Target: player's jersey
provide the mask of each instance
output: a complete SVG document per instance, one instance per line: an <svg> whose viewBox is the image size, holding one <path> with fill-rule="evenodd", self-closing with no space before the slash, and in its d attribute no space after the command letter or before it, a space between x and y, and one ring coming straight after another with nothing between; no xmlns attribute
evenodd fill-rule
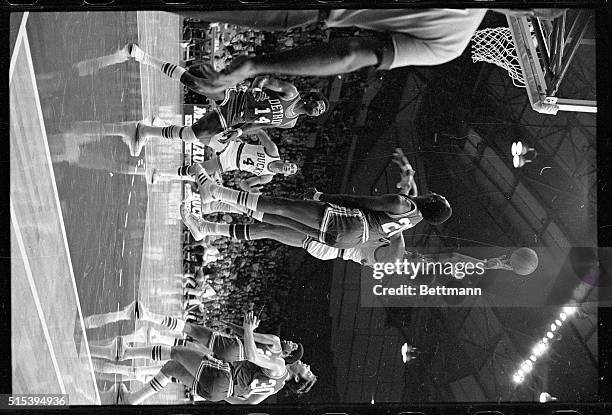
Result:
<svg viewBox="0 0 612 415"><path fill-rule="evenodd" d="M375 257L376 246L369 246L365 245L354 248L344 249L341 257L345 260L350 260L356 262L360 264L369 266L373 266L377 261Z"/></svg>
<svg viewBox="0 0 612 415"><path fill-rule="evenodd" d="M243 91L237 91L234 89L227 90L225 99L221 104L219 108L220 113L224 118L221 122L226 124L222 128L228 128L241 123L252 123L261 125L263 127L274 127L289 128L294 126L299 115L294 112L294 107L300 100L300 94L289 100L282 99L279 93L263 88L267 98L260 101L255 99L251 90Z"/></svg>
<svg viewBox="0 0 612 415"><path fill-rule="evenodd" d="M258 366L246 360L232 363L232 375L234 383L233 396L246 398L252 395L273 395L282 389L288 376L288 372L285 368L285 372L282 376L275 378L270 376L267 370Z"/></svg>
<svg viewBox="0 0 612 415"><path fill-rule="evenodd" d="M368 237L366 245L373 245L378 246L390 244L389 238L396 234L413 227L422 220L422 216L415 204L411 201L413 208L408 212L401 214L392 214L385 212L381 212L364 209L363 211L368 228Z"/></svg>
<svg viewBox="0 0 612 415"><path fill-rule="evenodd" d="M280 160L280 157L270 156L262 145L253 145L244 143L230 142L225 150L219 154L219 160L222 171L240 170L249 172L257 176L266 175L274 175L275 173L270 170L269 166L271 162Z"/></svg>

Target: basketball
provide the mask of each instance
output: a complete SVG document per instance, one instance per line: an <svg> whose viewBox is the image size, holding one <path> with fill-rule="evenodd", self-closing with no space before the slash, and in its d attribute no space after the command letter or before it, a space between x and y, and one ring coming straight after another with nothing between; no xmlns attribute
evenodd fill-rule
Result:
<svg viewBox="0 0 612 415"><path fill-rule="evenodd" d="M515 273L522 275L528 275L534 272L538 265L538 255L533 249L524 247L518 249L513 252L510 258L510 263Z"/></svg>

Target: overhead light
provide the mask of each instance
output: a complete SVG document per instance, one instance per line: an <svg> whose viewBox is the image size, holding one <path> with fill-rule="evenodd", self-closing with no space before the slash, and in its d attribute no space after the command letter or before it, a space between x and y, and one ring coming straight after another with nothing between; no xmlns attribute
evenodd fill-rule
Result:
<svg viewBox="0 0 612 415"><path fill-rule="evenodd" d="M558 327L554 324L551 324L550 329L553 333L557 328Z"/></svg>
<svg viewBox="0 0 612 415"><path fill-rule="evenodd" d="M546 343L547 345L549 341L548 338L544 337L542 340L542 343L546 345Z"/></svg>
<svg viewBox="0 0 612 415"><path fill-rule="evenodd" d="M563 312L569 316L570 316L576 313L577 309L577 307L571 306L566 306L564 307L563 308Z"/></svg>
<svg viewBox="0 0 612 415"><path fill-rule="evenodd" d="M522 383L524 381L524 377L521 376L517 374L515 376L514 374L513 381L516 383Z"/></svg>
<svg viewBox="0 0 612 415"><path fill-rule="evenodd" d="M546 392L542 392L539 397L539 402L542 403L546 403L552 401L557 400L557 398L552 396L548 393Z"/></svg>
<svg viewBox="0 0 612 415"><path fill-rule="evenodd" d="M549 331L549 332L546 333L546 336L550 339L552 339L554 337L553 333Z"/></svg>
<svg viewBox="0 0 612 415"><path fill-rule="evenodd" d="M567 315L563 312L561 312L559 316L562 321L565 321L567 319Z"/></svg>
<svg viewBox="0 0 612 415"><path fill-rule="evenodd" d="M536 362L537 358L535 355L531 355L530 358L531 361Z"/></svg>
<svg viewBox="0 0 612 415"><path fill-rule="evenodd" d="M562 322L558 320L555 320L555 323L559 328L562 324Z"/></svg>

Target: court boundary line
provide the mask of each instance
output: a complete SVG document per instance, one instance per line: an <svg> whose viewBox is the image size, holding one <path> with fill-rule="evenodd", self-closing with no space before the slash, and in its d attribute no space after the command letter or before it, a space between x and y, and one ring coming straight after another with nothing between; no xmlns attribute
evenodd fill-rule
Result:
<svg viewBox="0 0 612 415"><path fill-rule="evenodd" d="M29 13L27 10L22 17L14 48L11 57L9 69L9 83L11 82L13 73L15 68L16 61L22 41L23 36L26 32L26 26L29 15Z"/></svg>
<svg viewBox="0 0 612 415"><path fill-rule="evenodd" d="M62 394L66 394L66 391L63 379L57 360L54 348L50 336L45 316L43 312L35 282L34 282L29 261L17 218L15 213L14 206L11 199L10 204L10 209L11 223L13 224L17 244L21 253L22 259L32 294L39 319L42 326L44 336L49 350L56 375L60 388Z"/></svg>
<svg viewBox="0 0 612 415"><path fill-rule="evenodd" d="M60 201L54 174L46 130L36 80L27 32L24 31L22 41L24 44L28 65L33 87L36 92L34 95L37 114L41 128L41 133L44 144L44 149L47 161L54 197L59 214L59 218L61 234L66 252L68 261L70 277L75 297L78 314L86 350L92 380L95 393L95 404L100 404L101 401L95 376L92 359L81 307L71 257L67 239Z"/></svg>

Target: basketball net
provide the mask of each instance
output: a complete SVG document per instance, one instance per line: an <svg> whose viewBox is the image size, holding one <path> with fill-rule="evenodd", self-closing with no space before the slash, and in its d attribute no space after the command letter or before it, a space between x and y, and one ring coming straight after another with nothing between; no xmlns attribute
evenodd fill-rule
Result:
<svg viewBox="0 0 612 415"><path fill-rule="evenodd" d="M485 62L494 64L506 70L511 78L514 85L518 87L525 87L524 79L510 29L506 27L496 27L476 31L472 39L472 45L471 49L473 62Z"/></svg>

